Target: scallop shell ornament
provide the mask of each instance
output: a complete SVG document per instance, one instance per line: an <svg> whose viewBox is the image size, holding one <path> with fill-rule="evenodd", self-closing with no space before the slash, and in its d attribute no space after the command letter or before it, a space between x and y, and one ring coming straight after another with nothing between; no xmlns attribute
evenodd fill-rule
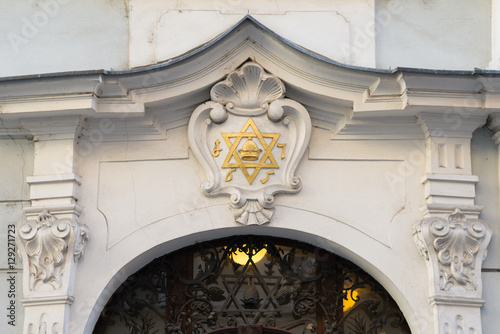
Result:
<svg viewBox="0 0 500 334"><path fill-rule="evenodd" d="M269 103L283 97L285 93L285 87L283 83L275 77L267 74L261 66L255 63L252 62L244 64L239 71L231 73L226 80L220 82L213 87L211 91L211 97L213 101L218 102L226 106L229 111L232 109L239 110L267 110Z"/></svg>

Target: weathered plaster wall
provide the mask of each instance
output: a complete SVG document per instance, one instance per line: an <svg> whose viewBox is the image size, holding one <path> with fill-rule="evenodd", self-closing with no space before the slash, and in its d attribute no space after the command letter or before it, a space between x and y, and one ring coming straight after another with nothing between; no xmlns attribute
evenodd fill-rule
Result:
<svg viewBox="0 0 500 334"><path fill-rule="evenodd" d="M204 1L156 1L148 2L131 0L130 23L130 67L142 66L164 61L198 47L227 30L248 14L281 36L305 48L340 62L360 66L375 67L375 51L374 34L354 38L356 31L364 31L374 24L374 0L336 1L321 1L293 2L280 0L270 1L263 0L251 1L232 0ZM363 53L353 47L354 42L362 44Z"/></svg>
<svg viewBox="0 0 500 334"><path fill-rule="evenodd" d="M376 37L377 51L377 67L381 68L408 67L441 69L460 69L471 70L475 67L487 68L491 59L491 0L468 1L464 0L439 0L399 1L398 12L388 10L395 0L376 0L376 16L378 20ZM384 22L383 18L388 17L388 12L392 14Z"/></svg>
<svg viewBox="0 0 500 334"><path fill-rule="evenodd" d="M492 5L490 0L470 1L460 0L404 1L400 0L312 1L259 0L255 1L231 0L202 1L198 0L168 1L113 0L109 1L43 0L0 1L0 77L59 72L103 69L108 70L122 70L164 62L200 46L224 32L248 14L284 38L318 54L345 64L374 68L394 68L399 66L440 69L462 69L471 70L475 67L487 68L491 60L498 57L495 28L492 24Z"/></svg>
<svg viewBox="0 0 500 334"><path fill-rule="evenodd" d="M110 0L106 1L96 0L81 1L73 0L27 0L25 1L0 1L0 57L1 61L0 70L0 77L71 71L93 70L95 69L120 70L128 68L128 5L126 0Z"/></svg>
<svg viewBox="0 0 500 334"><path fill-rule="evenodd" d="M33 147L31 142L27 140L17 139L0 139L0 244L2 248L2 255L0 258L0 302L2 306L2 321L0 327L4 333L19 333L23 323L23 307L20 301L22 297L22 265L16 253L14 265L8 248L13 246L9 242L8 233L12 236L13 226L19 221L25 219L22 208L29 205L29 188L25 181L26 175L31 175L33 168ZM12 300L16 300L14 318L7 318L6 315L12 315L11 310L6 310ZM13 321L15 326L11 326L7 321Z"/></svg>
<svg viewBox="0 0 500 334"><path fill-rule="evenodd" d="M497 147L492 137L493 133L486 127L482 127L474 132L473 138L471 142L471 149L473 174L479 176L479 182L476 186L476 204L485 206L481 214L482 219L490 224L494 231L487 256L484 263L483 268L495 268L500 269L500 211L498 210L499 198L498 157Z"/></svg>
<svg viewBox="0 0 500 334"><path fill-rule="evenodd" d="M500 0L492 0L492 16L491 14L492 28L491 40L492 44L491 48L492 50L492 59L490 64L490 68L494 69L498 69L500 66L500 43L499 39L500 33Z"/></svg>

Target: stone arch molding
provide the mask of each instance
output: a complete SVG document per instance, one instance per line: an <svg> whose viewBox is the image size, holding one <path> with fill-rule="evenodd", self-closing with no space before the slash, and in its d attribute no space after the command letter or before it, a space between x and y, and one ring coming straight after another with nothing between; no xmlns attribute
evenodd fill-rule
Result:
<svg viewBox="0 0 500 334"><path fill-rule="evenodd" d="M226 79L214 85L211 90L211 101L204 103L196 108L189 121L188 132L190 146L194 154L206 172L207 180L200 186L206 196L229 194L235 221L245 225L269 223L275 210L275 195L281 193L297 193L301 188L301 181L294 173L308 145L311 134L311 121L307 110L298 102L285 98L285 86L279 78L267 73L257 62L249 61L228 75Z"/></svg>

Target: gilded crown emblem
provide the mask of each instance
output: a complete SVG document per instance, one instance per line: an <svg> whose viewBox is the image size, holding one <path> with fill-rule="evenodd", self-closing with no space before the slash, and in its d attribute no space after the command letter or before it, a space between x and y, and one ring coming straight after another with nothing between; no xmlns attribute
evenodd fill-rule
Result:
<svg viewBox="0 0 500 334"><path fill-rule="evenodd" d="M257 161L262 151L261 149L258 149L257 145L254 143L251 137L249 137L243 146L243 148L238 151L240 154L242 160L249 161Z"/></svg>

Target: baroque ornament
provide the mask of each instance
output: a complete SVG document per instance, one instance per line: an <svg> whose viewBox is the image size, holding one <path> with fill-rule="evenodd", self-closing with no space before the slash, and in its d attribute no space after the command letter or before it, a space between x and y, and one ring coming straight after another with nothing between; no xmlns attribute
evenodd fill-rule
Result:
<svg viewBox="0 0 500 334"><path fill-rule="evenodd" d="M434 270L439 272L439 289L446 291L455 285L461 286L470 291L476 291L478 288L478 280L480 280L480 275L481 265L486 255L486 248L491 237L491 229L486 223L478 219L468 219L458 208L445 219L436 217L425 219L416 224L413 229L415 241L423 257L428 261L435 263Z"/></svg>
<svg viewBox="0 0 500 334"><path fill-rule="evenodd" d="M284 98L285 86L277 77L266 73L262 67L254 62L247 62L240 69L230 73L225 80L214 85L211 91L211 100L197 107L190 120L188 132L190 146L206 173L208 180L201 185L205 195L229 194L236 222L247 225L269 223L274 212L274 196L279 193L295 193L301 190L301 181L295 175L295 171L306 149L311 133L311 122L307 110L295 101Z"/></svg>
<svg viewBox="0 0 500 334"><path fill-rule="evenodd" d="M77 221L72 219L58 219L45 210L38 216L37 220L29 220L22 223L18 231L21 244L20 251L22 252L23 260L28 264L29 270L29 289L34 292L43 285L50 285L55 289L61 288L62 284L62 277L68 261L67 257L69 248L74 255L69 260L78 261L82 254L86 243L88 239L88 228Z"/></svg>

